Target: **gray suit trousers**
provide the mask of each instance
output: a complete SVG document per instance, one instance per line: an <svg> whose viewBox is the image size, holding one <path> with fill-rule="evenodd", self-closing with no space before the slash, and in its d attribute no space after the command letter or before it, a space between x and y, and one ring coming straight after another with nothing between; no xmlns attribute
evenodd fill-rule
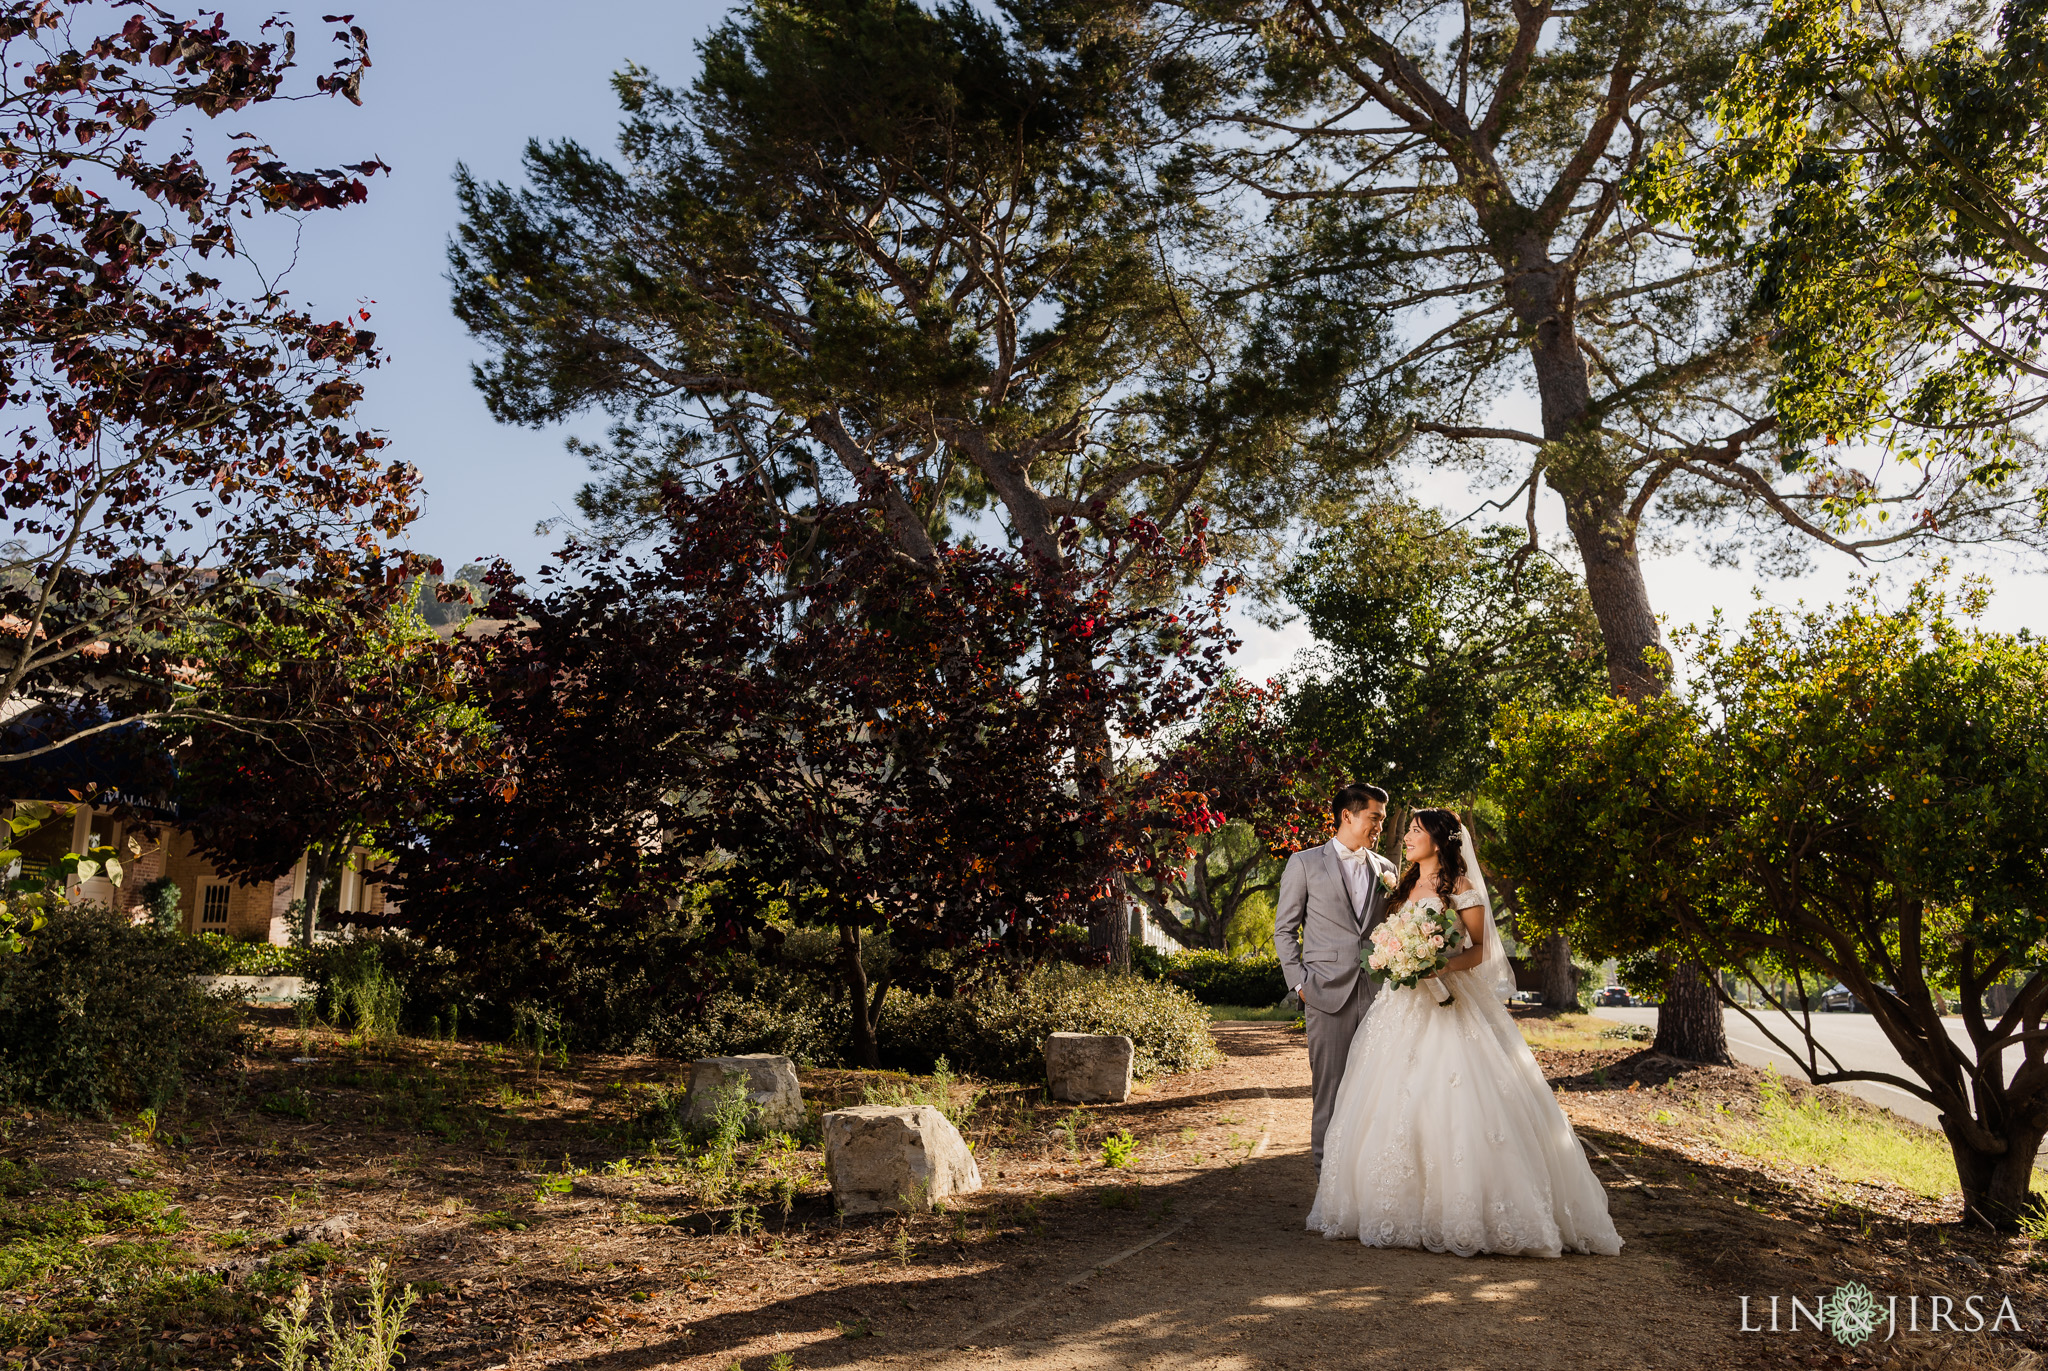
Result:
<svg viewBox="0 0 2048 1371"><path fill-rule="evenodd" d="M1325 1137L1345 1070L1352 1041L1374 998L1378 985L1362 974L1356 977L1352 995L1339 1012L1328 1013L1304 1004L1304 1015L1313 1086L1311 1151L1318 1169L1322 1160Z"/></svg>

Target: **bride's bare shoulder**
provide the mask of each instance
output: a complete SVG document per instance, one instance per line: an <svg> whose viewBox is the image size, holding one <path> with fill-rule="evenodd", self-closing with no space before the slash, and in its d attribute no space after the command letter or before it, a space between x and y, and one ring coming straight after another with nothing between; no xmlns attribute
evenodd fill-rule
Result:
<svg viewBox="0 0 2048 1371"><path fill-rule="evenodd" d="M1461 894L1472 891L1475 887L1469 877L1461 876L1454 887L1454 893Z"/></svg>

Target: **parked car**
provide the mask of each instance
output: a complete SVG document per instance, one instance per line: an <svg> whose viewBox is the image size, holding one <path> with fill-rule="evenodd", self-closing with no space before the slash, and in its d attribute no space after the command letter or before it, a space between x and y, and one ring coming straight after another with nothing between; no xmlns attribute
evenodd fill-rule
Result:
<svg viewBox="0 0 2048 1371"><path fill-rule="evenodd" d="M1519 990L1513 993L1511 1003L1517 1005L1524 1005L1541 1006L1543 998L1540 991Z"/></svg>
<svg viewBox="0 0 2048 1371"><path fill-rule="evenodd" d="M1838 983L1821 994L1820 1010L1831 1012L1869 1013L1869 1007L1842 984ZM1880 982L1879 989L1890 991L1891 987Z"/></svg>
<svg viewBox="0 0 2048 1371"><path fill-rule="evenodd" d="M1631 1003L1631 997L1625 987L1618 985L1607 985L1595 995L1595 1005L1601 1007L1628 1007Z"/></svg>

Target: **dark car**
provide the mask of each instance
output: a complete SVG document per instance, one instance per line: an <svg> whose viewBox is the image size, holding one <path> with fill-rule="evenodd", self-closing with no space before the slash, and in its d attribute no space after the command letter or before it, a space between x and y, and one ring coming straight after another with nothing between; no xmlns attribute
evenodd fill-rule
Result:
<svg viewBox="0 0 2048 1371"><path fill-rule="evenodd" d="M1838 983L1822 993L1820 1004L1821 1011L1836 1012L1868 1013L1870 1008L1842 984ZM1878 988L1889 991L1891 987L1881 984Z"/></svg>
<svg viewBox="0 0 2048 1371"><path fill-rule="evenodd" d="M1627 990L1619 985L1609 985L1600 990L1595 997L1595 1005L1599 1007L1628 1007L1631 1003L1631 998Z"/></svg>

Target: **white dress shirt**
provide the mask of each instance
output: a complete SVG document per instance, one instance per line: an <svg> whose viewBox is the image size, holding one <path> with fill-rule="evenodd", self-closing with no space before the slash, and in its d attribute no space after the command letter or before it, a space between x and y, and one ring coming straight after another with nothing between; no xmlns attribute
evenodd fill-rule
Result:
<svg viewBox="0 0 2048 1371"><path fill-rule="evenodd" d="M1359 850L1348 848L1333 836L1329 845L1343 875L1354 913L1363 906L1369 887L1367 883L1376 877L1369 858L1362 861L1345 861L1346 854Z"/></svg>

